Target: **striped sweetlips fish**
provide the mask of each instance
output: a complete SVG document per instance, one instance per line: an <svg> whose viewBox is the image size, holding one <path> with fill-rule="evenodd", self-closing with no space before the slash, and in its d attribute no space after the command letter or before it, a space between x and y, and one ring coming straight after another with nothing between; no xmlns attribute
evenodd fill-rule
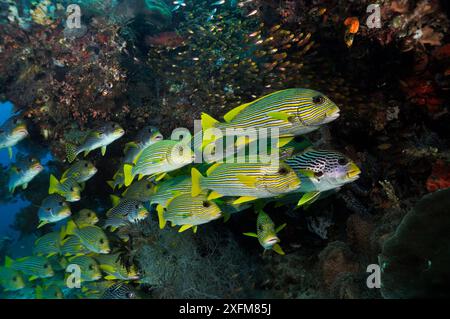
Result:
<svg viewBox="0 0 450 319"><path fill-rule="evenodd" d="M227 113L224 117L225 123L219 122L204 112L202 115L202 130L204 132L211 128L219 129L223 136L228 135L225 129L248 129L277 128L279 131L279 137L285 140L280 142L280 147L290 141L293 136L300 135L316 130L321 126L334 120L339 117L339 108L325 95L315 90L299 88L294 88L275 92L258 99L254 101L235 108ZM214 137L210 138L204 135L203 145L204 147L220 137ZM250 138L246 143L252 142Z"/></svg>
<svg viewBox="0 0 450 319"><path fill-rule="evenodd" d="M268 198L278 196L295 191L300 188L301 181L294 170L288 165L281 161L277 163L256 161L246 158L244 161L216 163L209 168L206 173L206 177L202 176L196 168L192 168L192 196L196 196L204 190L212 190L208 198L210 200L226 196L235 196L240 197L232 203L236 204L251 201L260 198Z"/></svg>
<svg viewBox="0 0 450 319"><path fill-rule="evenodd" d="M182 232L192 227L195 233L197 230L197 226L219 218L223 216L219 207L217 204L207 198L207 193L205 192L193 197L188 193L177 196L170 200L165 208L158 204L157 210L161 229L164 228L167 221L171 222L173 226L181 226L178 232Z"/></svg>
<svg viewBox="0 0 450 319"><path fill-rule="evenodd" d="M162 140L151 145L142 152L134 165L126 164L124 166L125 185L128 187L132 182L135 176L139 175L140 179L144 176L154 176L159 175L155 180L160 180L166 173L183 167L193 162L194 158L194 154L189 144L174 140Z"/></svg>
<svg viewBox="0 0 450 319"><path fill-rule="evenodd" d="M10 192L14 194L16 187L22 187L22 189L26 189L31 181L39 174L45 169L41 164L38 159L19 155L17 158L17 162L11 166L9 174L9 178L8 187Z"/></svg>
<svg viewBox="0 0 450 319"><path fill-rule="evenodd" d="M0 149L4 148L8 149L9 157L11 160L13 153L11 148L29 135L26 125L23 119L19 117L10 117L5 123L0 126Z"/></svg>
<svg viewBox="0 0 450 319"><path fill-rule="evenodd" d="M301 186L298 191L306 194L299 200L299 206L316 200L321 193L327 191L339 188L345 184L352 182L358 179L361 172L359 168L354 162L344 155L335 151L309 149L302 153L285 160L285 163L291 167L297 174L301 181Z"/></svg>

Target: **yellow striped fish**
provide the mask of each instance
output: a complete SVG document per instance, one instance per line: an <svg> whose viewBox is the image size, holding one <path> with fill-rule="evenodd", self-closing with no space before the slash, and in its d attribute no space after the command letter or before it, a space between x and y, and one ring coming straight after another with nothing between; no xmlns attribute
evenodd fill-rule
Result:
<svg viewBox="0 0 450 319"><path fill-rule="evenodd" d="M60 221L71 216L71 211L69 206L62 195L54 194L49 196L43 200L40 207L38 211L38 215L40 223L37 228L39 228L49 223L55 223Z"/></svg>
<svg viewBox="0 0 450 319"><path fill-rule="evenodd" d="M68 263L70 264L74 264L79 266L81 270L81 281L87 282L94 281L101 279L102 277L101 271L99 266L95 259L91 257L87 256L77 256L75 257L70 257Z"/></svg>
<svg viewBox="0 0 450 319"><path fill-rule="evenodd" d="M128 199L132 200L136 200L142 202L147 202L155 190L155 184L149 180L143 179L142 180L133 182L122 194L122 196Z"/></svg>
<svg viewBox="0 0 450 319"><path fill-rule="evenodd" d="M195 233L197 230L197 226L222 217L222 213L216 203L208 199L205 193L193 197L189 194L183 194L176 197L169 201L166 208L163 208L160 204L157 208L160 226L161 229L164 228L167 221L171 222L173 226L182 226L179 230L180 233L192 227Z"/></svg>
<svg viewBox="0 0 450 319"><path fill-rule="evenodd" d="M81 200L81 187L74 178L65 178L60 181L58 181L56 177L50 174L50 179L49 194L58 194L64 197L67 201L71 202L75 202Z"/></svg>
<svg viewBox="0 0 450 319"><path fill-rule="evenodd" d="M192 196L197 196L203 190L211 190L212 192L207 199L214 199L226 196L235 196L240 197L233 204L237 204L254 200L258 198L267 198L277 196L297 190L300 186L300 180L295 172L289 166L282 162L277 164L271 163L262 163L245 160L247 162L239 163L217 163L210 167L206 173L207 177L203 177L196 168L192 168Z"/></svg>
<svg viewBox="0 0 450 319"><path fill-rule="evenodd" d="M135 165L127 164L124 165L124 169L125 185L128 187L132 182L135 176L139 175L141 180L143 176L163 174L162 177L166 173L180 168L193 162L194 154L190 146L179 141L168 140L164 140L155 143L146 148L141 154L137 160Z"/></svg>
<svg viewBox="0 0 450 319"><path fill-rule="evenodd" d="M182 194L191 193L192 184L190 176L176 176L178 177L171 178L163 181L156 185L155 189L155 193L150 197L150 204L158 204L166 208L168 201L174 197Z"/></svg>
<svg viewBox="0 0 450 319"><path fill-rule="evenodd" d="M79 256L89 254L91 251L84 246L81 242L79 238L75 236L69 236L68 238L61 242L60 252L62 256Z"/></svg>
<svg viewBox="0 0 450 319"><path fill-rule="evenodd" d="M24 274L28 276L30 281L35 280L39 278L48 278L54 276L54 271L50 263L46 258L39 256L34 256L26 257L14 260L7 256L6 255L5 260L5 267L20 271Z"/></svg>
<svg viewBox="0 0 450 319"><path fill-rule="evenodd" d="M97 261L101 270L108 274L105 277L105 279L110 280L117 280L115 279L124 280L138 280L139 278L138 272L135 266L133 265L130 267L125 267L121 261L119 254L110 254L106 255L98 255L94 257Z"/></svg>
<svg viewBox="0 0 450 319"><path fill-rule="evenodd" d="M59 253L60 251L60 247L61 235L59 231L55 231L57 232L52 232L44 235L37 239L35 242L33 250L33 255L40 256L44 256L48 258Z"/></svg>
<svg viewBox="0 0 450 319"><path fill-rule="evenodd" d="M22 157L18 156L18 160L15 164L11 166L9 177L8 187L10 192L14 194L16 187L22 187L22 189L27 189L28 185L37 175L41 173L44 169L38 160L34 158L30 158Z"/></svg>
<svg viewBox="0 0 450 319"><path fill-rule="evenodd" d="M9 268L4 267L0 267L0 286L4 288L2 289L5 291L15 291L23 289L25 287L25 283L24 279L22 275L19 271Z"/></svg>
<svg viewBox="0 0 450 319"><path fill-rule="evenodd" d="M16 145L21 141L26 138L29 134L27 130L26 123L22 118L18 117L11 117L4 123L0 127L0 150L5 148L8 150L9 158L11 159L13 155L12 147Z"/></svg>
<svg viewBox="0 0 450 319"><path fill-rule="evenodd" d="M272 93L247 104L244 104L228 112L224 117L226 123L221 123L205 113L202 114L202 130L205 131L211 128L215 128L220 130L224 136L227 135L225 129L247 129L278 128L280 137L291 137L304 134L318 129L322 125L328 123L339 117L339 109L334 102L320 92L311 89L293 88ZM204 146L212 142L217 137L210 139L205 137L203 144Z"/></svg>
<svg viewBox="0 0 450 319"><path fill-rule="evenodd" d="M63 180L68 178L72 178L78 183L83 183L87 181L93 177L97 172L98 171L96 167L89 161L83 160L78 160L73 164L64 172L62 177L60 178Z"/></svg>
<svg viewBox="0 0 450 319"><path fill-rule="evenodd" d="M97 253L104 254L108 254L110 251L109 241L106 235L102 229L96 226L92 225L86 226L82 226L78 227L73 221L69 221L66 227L62 229L62 236L65 237L68 235L74 235L80 239L81 244L92 252ZM64 239L62 242L63 245L67 239Z"/></svg>
<svg viewBox="0 0 450 319"><path fill-rule="evenodd" d="M99 221L99 219L97 215L94 211L87 209L83 209L77 213L73 220L74 220L75 224L79 226L96 225Z"/></svg>
<svg viewBox="0 0 450 319"><path fill-rule="evenodd" d="M244 233L244 235L257 238L261 246L266 250L273 250L281 255L285 255L285 254L279 245L280 240L277 236L277 233L283 229L287 225L285 224L280 225L276 230L274 223L268 214L261 210L258 214L257 221L257 233L250 232L248 233Z"/></svg>

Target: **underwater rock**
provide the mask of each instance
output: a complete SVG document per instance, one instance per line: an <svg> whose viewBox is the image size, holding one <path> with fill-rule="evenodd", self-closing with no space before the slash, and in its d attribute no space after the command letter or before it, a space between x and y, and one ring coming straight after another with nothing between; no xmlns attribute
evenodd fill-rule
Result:
<svg viewBox="0 0 450 319"><path fill-rule="evenodd" d="M384 243L382 252L379 257L379 262L382 269L381 280L381 292L384 298L448 298L450 294L450 256L448 252L450 248L450 217L448 207L450 207L450 189L444 189L424 196L410 212L405 216L393 236Z"/></svg>
<svg viewBox="0 0 450 319"><path fill-rule="evenodd" d="M347 220L347 230L348 242L351 247L356 251L360 253L369 253L371 247L371 243L370 238L372 233L374 229L374 225L372 221L367 217L363 217L358 214L351 214Z"/></svg>
<svg viewBox="0 0 450 319"><path fill-rule="evenodd" d="M321 272L324 284L327 288L331 287L340 274L347 273L354 273L359 271L360 267L356 260L355 255L350 249L346 243L340 241L336 241L328 244L326 248L319 254L319 260Z"/></svg>

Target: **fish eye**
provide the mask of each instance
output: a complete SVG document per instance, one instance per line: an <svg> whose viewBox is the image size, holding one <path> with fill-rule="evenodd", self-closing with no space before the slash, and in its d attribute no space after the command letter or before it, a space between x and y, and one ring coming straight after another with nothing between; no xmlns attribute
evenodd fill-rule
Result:
<svg viewBox="0 0 450 319"><path fill-rule="evenodd" d="M17 282L18 279L15 275L12 279L13 282Z"/></svg>
<svg viewBox="0 0 450 319"><path fill-rule="evenodd" d="M203 201L202 206L203 204L203 207L207 208L211 206L210 202L206 201Z"/></svg>
<svg viewBox="0 0 450 319"><path fill-rule="evenodd" d="M13 122L14 124L18 124L19 122L19 120L18 119L14 119Z"/></svg>
<svg viewBox="0 0 450 319"><path fill-rule="evenodd" d="M100 244L104 244L105 242L105 241L102 237L99 241Z"/></svg>
<svg viewBox="0 0 450 319"><path fill-rule="evenodd" d="M322 177L324 173L321 171L317 172L315 172L314 175L316 177Z"/></svg>
<svg viewBox="0 0 450 319"><path fill-rule="evenodd" d="M47 212L51 212L53 210L50 208L46 208L46 209Z"/></svg>
<svg viewBox="0 0 450 319"><path fill-rule="evenodd" d="M92 215L93 214L89 213L88 212L87 217L91 217Z"/></svg>
<svg viewBox="0 0 450 319"><path fill-rule="evenodd" d="M346 158L339 158L338 160L338 164L341 165L346 165L348 162Z"/></svg>
<svg viewBox="0 0 450 319"><path fill-rule="evenodd" d="M89 164L88 166L88 163L85 163L84 166L86 168L88 168Z"/></svg>
<svg viewBox="0 0 450 319"><path fill-rule="evenodd" d="M139 209L141 207L139 205L135 205L135 209Z"/></svg>
<svg viewBox="0 0 450 319"><path fill-rule="evenodd" d="M0 134L3 134L5 131L2 129L0 129Z"/></svg>
<svg viewBox="0 0 450 319"><path fill-rule="evenodd" d="M312 100L314 104L319 105L323 104L325 101L324 97L320 95L318 95L314 97L313 98Z"/></svg>
<svg viewBox="0 0 450 319"><path fill-rule="evenodd" d="M60 207L64 206L64 202L59 202L59 204L58 202L59 206L62 206Z"/></svg>
<svg viewBox="0 0 450 319"><path fill-rule="evenodd" d="M133 294L135 293L130 292L126 294L126 297L129 299L133 299L135 295Z"/></svg>
<svg viewBox="0 0 450 319"><path fill-rule="evenodd" d="M284 175L288 174L288 169L285 167L281 167L278 171L278 172L280 175Z"/></svg>
<svg viewBox="0 0 450 319"><path fill-rule="evenodd" d="M47 269L51 266L47 263L46 264L45 263L43 267L45 268L43 269Z"/></svg>
<svg viewBox="0 0 450 319"><path fill-rule="evenodd" d="M88 268L89 268L89 270L93 271L95 268L93 264L90 264Z"/></svg>
<svg viewBox="0 0 450 319"><path fill-rule="evenodd" d="M147 184L146 188L149 189L151 189L151 185L149 184Z"/></svg>
<svg viewBox="0 0 450 319"><path fill-rule="evenodd" d="M18 167L17 170L19 173L23 170L22 169Z"/></svg>
<svg viewBox="0 0 450 319"><path fill-rule="evenodd" d="M59 296L58 292L55 292L54 297L59 297Z"/></svg>

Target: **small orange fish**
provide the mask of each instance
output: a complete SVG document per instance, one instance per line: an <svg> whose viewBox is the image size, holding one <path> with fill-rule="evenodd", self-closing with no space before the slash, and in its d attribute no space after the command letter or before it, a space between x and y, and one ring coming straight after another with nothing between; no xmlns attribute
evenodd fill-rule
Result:
<svg viewBox="0 0 450 319"><path fill-rule="evenodd" d="M356 34L358 32L360 24L358 18L356 17L349 17L345 19L344 24L347 28L348 33L352 34Z"/></svg>

